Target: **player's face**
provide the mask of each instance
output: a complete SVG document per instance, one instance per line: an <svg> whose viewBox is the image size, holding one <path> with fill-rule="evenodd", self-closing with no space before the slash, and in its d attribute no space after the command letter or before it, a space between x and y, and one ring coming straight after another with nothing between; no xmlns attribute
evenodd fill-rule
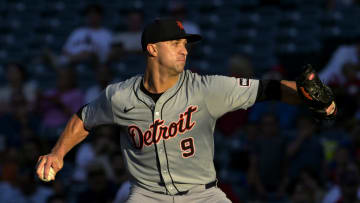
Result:
<svg viewBox="0 0 360 203"><path fill-rule="evenodd" d="M157 43L158 53L158 61L160 65L167 69L167 71L171 74L177 74L181 73L184 69L184 68L186 61L187 54L188 54L186 46L187 46L187 40L185 39L180 39L178 40L174 40L162 42Z"/></svg>

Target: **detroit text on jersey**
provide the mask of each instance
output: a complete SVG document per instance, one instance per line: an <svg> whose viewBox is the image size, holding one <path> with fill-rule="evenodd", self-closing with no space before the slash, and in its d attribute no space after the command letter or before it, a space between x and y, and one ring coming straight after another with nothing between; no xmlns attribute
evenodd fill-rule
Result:
<svg viewBox="0 0 360 203"><path fill-rule="evenodd" d="M196 106L189 106L185 112L180 114L178 121L172 122L168 125L163 125L165 121L163 120L155 120L143 134L142 130L138 126L134 125L130 125L128 128L128 132L133 142L135 148L141 150L144 146L150 146L155 143L157 143L162 139L166 140L170 138L176 137L178 134L182 134L186 132L191 130L195 125L197 121L191 121L192 114L197 111L198 107Z"/></svg>

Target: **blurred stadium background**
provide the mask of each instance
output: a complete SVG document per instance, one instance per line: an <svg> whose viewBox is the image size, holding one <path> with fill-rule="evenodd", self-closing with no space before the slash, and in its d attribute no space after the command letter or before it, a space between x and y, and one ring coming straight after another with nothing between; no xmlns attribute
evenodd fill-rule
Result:
<svg viewBox="0 0 360 203"><path fill-rule="evenodd" d="M360 81L358 77L360 68L360 3L355 0L214 0L203 1L127 0L90 0L84 1L62 0L0 0L0 95L1 99L0 110L0 202L88 202L121 202L120 196L126 194L117 191L128 180L122 164L118 135L124 133L115 127L107 126L93 132L85 142L73 149L66 158L64 169L59 173L56 182L42 183L34 177L34 169L38 155L49 152L65 124L64 119L74 112L76 100L79 106L85 104L90 90L94 87L100 89L104 83L121 81L145 70L144 58L139 50L129 50L116 40L119 33L130 32L132 20L142 26L158 17L179 15L198 29L204 37L203 41L190 47L187 67L202 74L214 74L273 79L295 79L304 64L312 63L319 72L327 68L339 47L358 47L358 58L349 62L343 57L344 62L339 69L345 80L340 82L335 80L329 82L336 94L340 112L337 122L314 123L306 109L275 102L256 104L253 108L228 114L219 120L215 136L216 153L215 158L221 187L234 202L360 202L360 195L358 175L360 160L359 120L360 116ZM93 60L92 55L84 60L74 61L64 60L64 47L74 30L86 25L85 7L96 4L103 8L102 26L112 33L109 55L103 60ZM130 13L139 13L139 22L130 17ZM19 70L21 77L13 76L11 70ZM67 93L74 100L61 98Z"/></svg>

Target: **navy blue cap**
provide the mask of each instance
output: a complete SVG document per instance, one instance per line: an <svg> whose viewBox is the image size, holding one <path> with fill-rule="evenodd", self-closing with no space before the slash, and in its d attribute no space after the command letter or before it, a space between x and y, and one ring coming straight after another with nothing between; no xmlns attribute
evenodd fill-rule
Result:
<svg viewBox="0 0 360 203"><path fill-rule="evenodd" d="M145 52L147 48L147 44L165 41L181 39L187 39L188 43L191 43L199 41L202 39L201 35L195 34L187 34L181 22L181 21L175 19L169 18L165 18L163 19L156 19L151 23L147 25L143 31L141 39L141 43L143 51Z"/></svg>

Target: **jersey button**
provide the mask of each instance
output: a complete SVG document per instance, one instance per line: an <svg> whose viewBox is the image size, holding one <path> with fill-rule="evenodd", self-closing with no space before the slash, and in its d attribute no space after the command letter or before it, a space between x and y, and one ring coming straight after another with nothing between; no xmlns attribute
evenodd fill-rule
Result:
<svg viewBox="0 0 360 203"><path fill-rule="evenodd" d="M163 173L167 173L166 169L165 171L164 169Z"/></svg>
<svg viewBox="0 0 360 203"><path fill-rule="evenodd" d="M159 116L159 112L155 112L155 115L158 116Z"/></svg>
<svg viewBox="0 0 360 203"><path fill-rule="evenodd" d="M160 149L159 152L162 153L163 151L163 149Z"/></svg>
<svg viewBox="0 0 360 203"><path fill-rule="evenodd" d="M169 189L172 190L174 188L171 186L169 186Z"/></svg>

